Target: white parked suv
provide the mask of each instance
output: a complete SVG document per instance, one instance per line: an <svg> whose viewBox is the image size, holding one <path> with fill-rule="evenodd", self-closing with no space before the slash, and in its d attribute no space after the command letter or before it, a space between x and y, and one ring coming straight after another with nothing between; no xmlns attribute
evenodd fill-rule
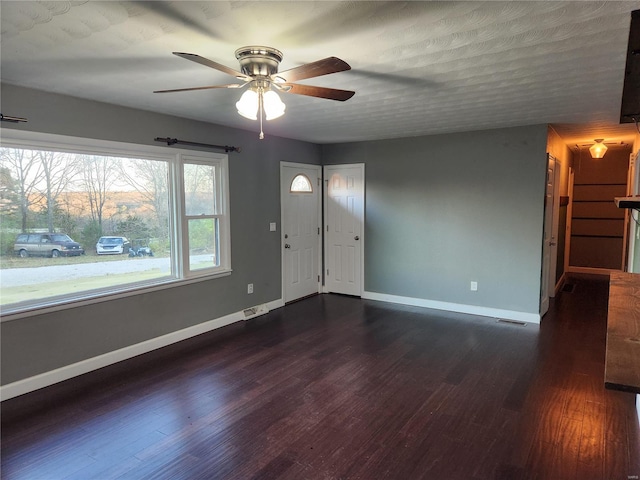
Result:
<svg viewBox="0 0 640 480"><path fill-rule="evenodd" d="M129 252L130 243L126 237L118 236L101 236L96 245L96 251L98 255L105 254L121 254Z"/></svg>

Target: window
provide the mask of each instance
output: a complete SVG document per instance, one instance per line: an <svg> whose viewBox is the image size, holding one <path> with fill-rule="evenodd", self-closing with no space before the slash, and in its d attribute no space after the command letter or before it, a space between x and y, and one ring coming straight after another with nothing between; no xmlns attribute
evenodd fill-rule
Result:
<svg viewBox="0 0 640 480"><path fill-rule="evenodd" d="M178 282L198 280L230 272L227 155L203 153L162 147L135 146L23 132L4 132L0 149L0 303L3 315L117 294L121 294Z"/></svg>
<svg viewBox="0 0 640 480"><path fill-rule="evenodd" d="M218 180L215 165L197 163L191 160L186 160L183 164L186 227L188 232L188 271L191 272L220 267L220 249L219 234L221 227L221 221L224 217L223 201L220 197L221 189L217 186Z"/></svg>
<svg viewBox="0 0 640 480"><path fill-rule="evenodd" d="M298 174L292 181L290 189L290 193L312 193L313 189L312 188L312 184L308 177L303 174Z"/></svg>

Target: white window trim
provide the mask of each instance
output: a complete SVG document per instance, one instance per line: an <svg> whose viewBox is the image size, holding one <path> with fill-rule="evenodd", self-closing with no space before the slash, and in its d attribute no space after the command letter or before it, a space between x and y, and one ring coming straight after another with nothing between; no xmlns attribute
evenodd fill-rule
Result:
<svg viewBox="0 0 640 480"><path fill-rule="evenodd" d="M120 287L116 286L98 291L92 290L56 297L43 298L27 304L19 303L2 307L0 322L10 321L35 315L107 301L197 282L205 281L230 275L232 271L231 264L228 154L203 152L172 147L165 147L92 139L1 128L0 133L0 146L12 148L37 149L60 151L83 154L127 157L169 162L169 175L175 180L169 182L169 196L171 200L170 231L172 238L172 272L170 277L164 277L141 283L131 283ZM215 164L219 166L221 211L220 228L220 266L189 272L183 263L183 254L177 250L184 245L182 236L185 229L186 220L183 214L181 194L182 184L181 172L183 159L190 162L195 161L207 164Z"/></svg>
<svg viewBox="0 0 640 480"><path fill-rule="evenodd" d="M222 273L230 269L230 227L228 197L228 161L220 159L215 161L218 168L217 183L215 192L217 209L215 214L202 216L197 218L218 218L219 256L219 266L214 268L191 270L189 266L189 253L186 247L182 249L181 255L175 255L180 259L179 271L183 272L183 278L193 278L218 273ZM181 195L177 195L177 200L175 204L178 214L176 218L182 219L176 231L181 238L181 245L188 245L188 223L194 216L187 215L185 209L185 192L182 188ZM204 160L202 156L197 156L191 153L181 153L177 175L178 183L184 185L183 168L184 163L195 164L212 165L213 162Z"/></svg>

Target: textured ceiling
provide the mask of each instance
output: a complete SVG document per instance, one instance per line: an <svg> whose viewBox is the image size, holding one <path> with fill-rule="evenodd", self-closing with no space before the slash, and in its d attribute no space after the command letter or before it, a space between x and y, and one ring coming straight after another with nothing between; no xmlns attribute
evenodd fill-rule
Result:
<svg viewBox="0 0 640 480"><path fill-rule="evenodd" d="M280 71L330 56L338 56L350 64L353 70L300 82L357 91L356 95L346 103L282 93L281 97L288 107L285 116L264 124L265 133L321 143L402 137L551 122L569 144L605 137L607 141L633 138L634 125L618 125L631 10L640 9L640 2L541 1L471 2L312 2L230 2L4 1L0 2L2 25L0 74L2 82L231 126L258 132L258 125L237 115L234 105L241 93L237 90L221 89L157 95L152 90L232 83L233 77L170 54L174 51L194 53L239 70L233 51L244 45L267 45L284 52ZM2 112L19 117L21 112Z"/></svg>

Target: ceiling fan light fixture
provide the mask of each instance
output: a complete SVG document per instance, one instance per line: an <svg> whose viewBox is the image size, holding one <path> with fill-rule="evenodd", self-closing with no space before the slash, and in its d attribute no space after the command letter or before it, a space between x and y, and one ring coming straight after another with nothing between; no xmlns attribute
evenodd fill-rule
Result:
<svg viewBox="0 0 640 480"><path fill-rule="evenodd" d="M277 93L271 90L267 90L263 95L263 106L266 120L270 120L278 118L282 116L285 112L286 106L281 100Z"/></svg>
<svg viewBox="0 0 640 480"><path fill-rule="evenodd" d="M236 107L239 114L244 117L251 120L257 120L257 116L259 107L259 94L253 90L249 89L243 93L238 102L236 102Z"/></svg>
<svg viewBox="0 0 640 480"><path fill-rule="evenodd" d="M596 144L595 142L589 149L592 158L599 159L603 158L608 148L603 142L604 139L595 139Z"/></svg>
<svg viewBox="0 0 640 480"><path fill-rule="evenodd" d="M282 52L274 48L262 46L247 46L236 50L235 54L241 68L241 72L195 54L183 52L172 52L177 56L192 61L234 77L242 82L242 84L214 85L166 90L157 90L153 93L165 93L226 88L240 89L249 86L236 103L237 110L240 115L251 120L260 120L260 139L264 139L263 120L277 119L285 113L286 107L272 87L281 92L340 101L346 101L354 95L353 91L293 83L292 82L350 70L349 64L336 57L329 57L310 63L291 68L278 75L278 69L283 57Z"/></svg>

